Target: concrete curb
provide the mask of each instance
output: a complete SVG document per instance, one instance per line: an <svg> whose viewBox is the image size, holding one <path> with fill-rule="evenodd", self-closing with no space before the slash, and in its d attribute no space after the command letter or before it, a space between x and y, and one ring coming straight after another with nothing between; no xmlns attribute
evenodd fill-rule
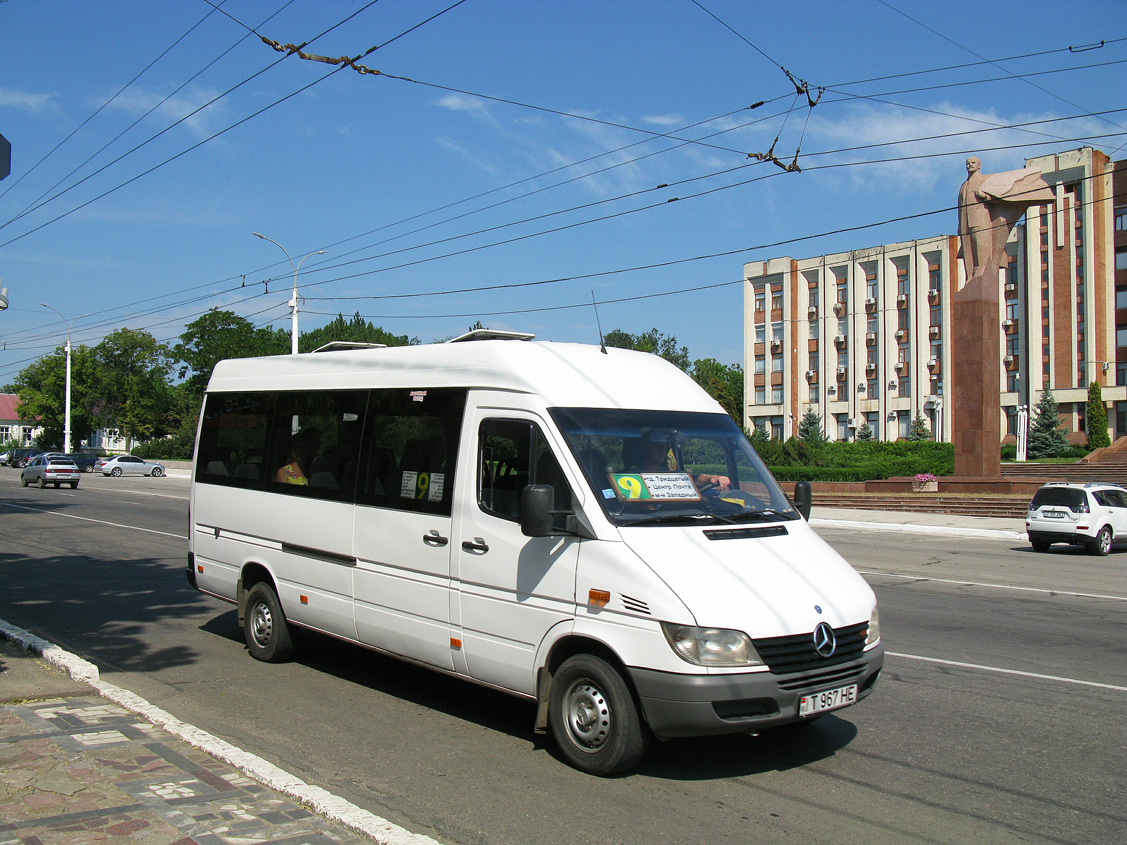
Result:
<svg viewBox="0 0 1127 845"><path fill-rule="evenodd" d="M368 837L380 845L440 845L437 841L427 836L413 833L318 787L311 785L258 756L238 748L196 727L181 721L132 692L100 680L99 671L96 665L22 629L0 620L0 634L26 651L38 654L46 661L68 673L72 679L86 683L103 698L141 717L175 737L233 767L266 786L308 807L327 819Z"/></svg>
<svg viewBox="0 0 1127 845"><path fill-rule="evenodd" d="M1017 541L1027 541L1026 533L1000 529L982 529L967 527L927 525L904 523L892 523L865 521L813 518L809 520L812 527L822 526L830 528L853 528L894 532L931 534Z"/></svg>

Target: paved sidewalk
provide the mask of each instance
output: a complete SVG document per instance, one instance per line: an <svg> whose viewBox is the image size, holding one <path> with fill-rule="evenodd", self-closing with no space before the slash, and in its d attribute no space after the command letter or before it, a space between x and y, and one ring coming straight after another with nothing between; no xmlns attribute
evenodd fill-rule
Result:
<svg viewBox="0 0 1127 845"><path fill-rule="evenodd" d="M1026 540L1025 521L1021 519L992 517L976 517L957 514L929 512L883 511L820 507L816 505L812 509L810 523L816 530L821 527L840 527L882 531L890 531L971 537L987 539Z"/></svg>
<svg viewBox="0 0 1127 845"><path fill-rule="evenodd" d="M134 845L227 845L265 842L319 845L381 842L396 845L437 845L433 839L411 833L337 799L343 810L331 814L335 821L268 786L228 762L177 737L147 719L103 697L110 685L101 684L101 693L90 684L76 680L19 644L20 631L5 623L0 628L0 845L127 843ZM344 824L352 809L353 825Z"/></svg>

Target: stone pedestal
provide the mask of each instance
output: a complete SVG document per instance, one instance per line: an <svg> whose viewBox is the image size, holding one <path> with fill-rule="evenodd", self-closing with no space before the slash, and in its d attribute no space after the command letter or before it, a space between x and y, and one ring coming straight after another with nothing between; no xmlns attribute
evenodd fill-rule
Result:
<svg viewBox="0 0 1127 845"><path fill-rule="evenodd" d="M952 296L951 352L952 368L951 378L946 379L949 406L952 410L952 429L955 457L955 475L994 479L1000 476L1001 414L998 406L1000 347L1000 326L998 292L995 283L991 300L989 286L969 285Z"/></svg>

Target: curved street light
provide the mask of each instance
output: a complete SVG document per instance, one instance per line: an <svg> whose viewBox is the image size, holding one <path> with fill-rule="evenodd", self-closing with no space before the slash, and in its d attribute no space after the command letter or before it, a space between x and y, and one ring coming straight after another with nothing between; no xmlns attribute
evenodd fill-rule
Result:
<svg viewBox="0 0 1127 845"><path fill-rule="evenodd" d="M57 309L40 301L39 305L55 312L67 326L67 337L65 349L66 360L65 379L64 435L64 453L71 454L71 414L70 410L71 404L71 340L70 335L73 322L90 314L84 314L76 317L68 322L63 314Z"/></svg>
<svg viewBox="0 0 1127 845"><path fill-rule="evenodd" d="M266 236L256 232L251 232L254 236L273 243L281 249L289 261L293 272L293 288L290 302L292 327L291 328L291 354L298 354L298 288L297 284L298 272L302 263L312 255L325 254L328 250L319 250L308 254L299 261L296 266L289 254L278 242Z"/></svg>

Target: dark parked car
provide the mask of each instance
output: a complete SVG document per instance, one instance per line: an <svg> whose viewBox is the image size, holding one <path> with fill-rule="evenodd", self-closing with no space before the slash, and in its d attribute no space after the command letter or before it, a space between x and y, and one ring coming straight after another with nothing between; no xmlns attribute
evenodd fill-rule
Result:
<svg viewBox="0 0 1127 845"><path fill-rule="evenodd" d="M82 472L92 473L97 460L97 456L93 454L84 452L66 454L64 457L73 461Z"/></svg>
<svg viewBox="0 0 1127 845"><path fill-rule="evenodd" d="M13 467L20 468L26 467L33 458L44 453L43 450L35 448L20 448L12 450L10 454L8 465Z"/></svg>

